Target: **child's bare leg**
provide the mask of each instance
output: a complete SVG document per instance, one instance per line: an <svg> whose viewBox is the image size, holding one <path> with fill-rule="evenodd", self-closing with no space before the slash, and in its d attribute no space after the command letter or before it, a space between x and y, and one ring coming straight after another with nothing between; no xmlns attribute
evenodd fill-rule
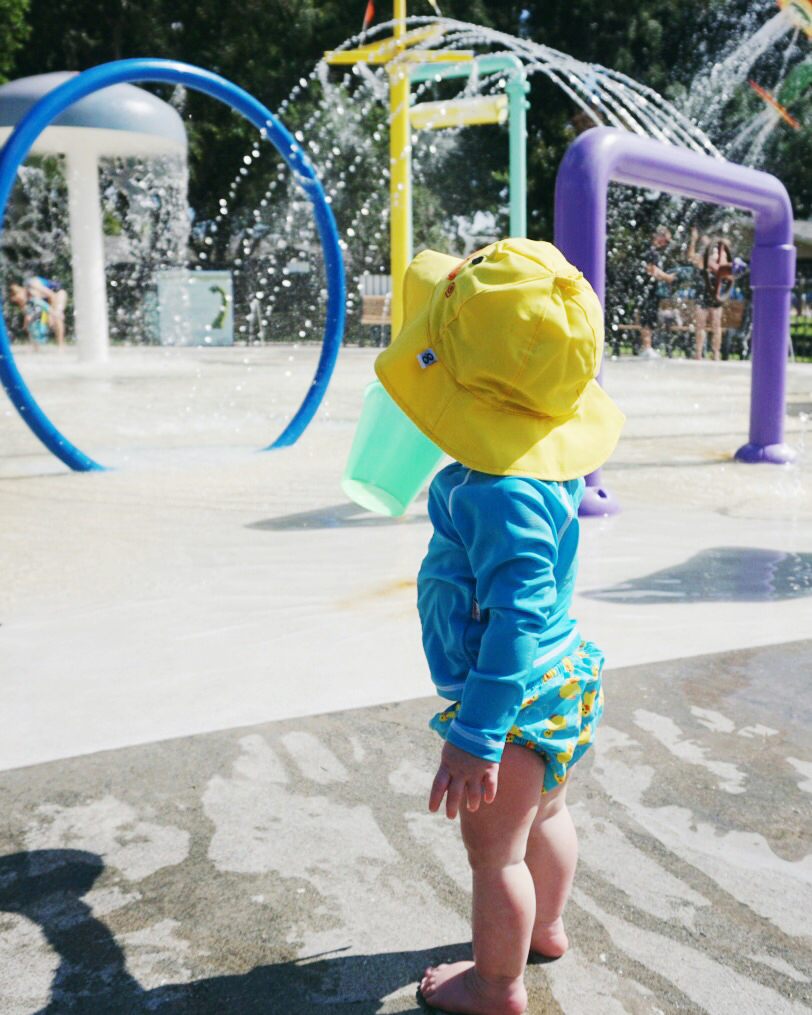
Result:
<svg viewBox="0 0 812 1015"><path fill-rule="evenodd" d="M695 311L695 359L702 360L706 341L707 319L707 311L703 308L697 307Z"/></svg>
<svg viewBox="0 0 812 1015"><path fill-rule="evenodd" d="M541 794L544 766L537 753L509 743L505 748L500 766L497 793L492 804L482 804L474 814L463 810L460 815L462 832L473 874L473 962L462 962L428 968L421 982L421 992L428 1003L447 1012L463 1012L472 1015L517 1015L526 1009L527 995L523 978L535 918L535 894L532 877L525 862L528 834L535 818Z"/></svg>
<svg viewBox="0 0 812 1015"><path fill-rule="evenodd" d="M711 338L712 356L715 361L719 361L721 357L722 330L721 307L716 307L710 312L711 318Z"/></svg>
<svg viewBox="0 0 812 1015"><path fill-rule="evenodd" d="M50 325L57 343L58 347L63 347L65 340L65 311L67 303L67 294L64 290L54 291L48 290L48 294L47 299L51 308L50 319Z"/></svg>
<svg viewBox="0 0 812 1015"><path fill-rule="evenodd" d="M566 782L543 796L528 838L526 862L535 886L536 913L530 949L547 957L556 958L564 954L569 945L562 918L563 911L572 886L577 860L577 834L566 804Z"/></svg>
<svg viewBox="0 0 812 1015"><path fill-rule="evenodd" d="M51 316L51 322L56 342L58 347L63 347L65 340L65 328L64 319L61 315L53 314Z"/></svg>

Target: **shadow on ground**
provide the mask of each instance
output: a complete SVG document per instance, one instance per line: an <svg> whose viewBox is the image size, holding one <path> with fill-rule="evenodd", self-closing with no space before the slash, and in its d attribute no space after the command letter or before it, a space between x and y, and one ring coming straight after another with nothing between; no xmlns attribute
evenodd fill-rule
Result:
<svg viewBox="0 0 812 1015"><path fill-rule="evenodd" d="M306 529L327 529L347 527L374 527L421 523L426 523L427 519L425 514L409 514L397 517L384 516L367 511L353 504L341 504L323 508L290 514L263 520L247 525L247 529L278 531L284 531Z"/></svg>
<svg viewBox="0 0 812 1015"><path fill-rule="evenodd" d="M14 853L0 858L0 911L20 915L37 924L60 961L52 981L50 1001L36 1015L65 1015L76 1012L115 1015L156 1012L172 1015L248 1015L285 1011L285 1015L307 1015L320 1009L339 1015L376 1015L387 996L413 983L418 972L428 964L471 957L469 944L461 943L419 952L320 957L256 967L245 974L218 976L183 984L168 984L156 989L144 989L127 970L124 953L109 929L82 899L105 869L102 858L95 853L67 848ZM380 996L370 998L362 985L374 983ZM348 997L345 984L356 984L356 996ZM415 997L414 1013L424 1011Z"/></svg>
<svg viewBox="0 0 812 1015"><path fill-rule="evenodd" d="M582 593L587 598L627 604L718 602L754 602L784 600L812 595L812 554L742 547L720 547L703 550L682 564L612 586Z"/></svg>

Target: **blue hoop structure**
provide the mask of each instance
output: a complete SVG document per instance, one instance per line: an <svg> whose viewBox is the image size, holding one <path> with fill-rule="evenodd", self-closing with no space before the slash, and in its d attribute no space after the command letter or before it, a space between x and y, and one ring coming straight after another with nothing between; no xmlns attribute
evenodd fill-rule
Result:
<svg viewBox="0 0 812 1015"><path fill-rule="evenodd" d="M107 63L88 70L58 86L32 106L17 124L0 153L0 223L3 218L18 169L41 132L63 111L89 94L111 85L137 81L146 81L179 84L219 99L249 120L278 151L311 201L324 255L328 288L327 310L321 355L310 387L300 407L285 429L265 450L293 445L311 420L323 397L333 370L343 335L345 311L344 267L335 220L315 171L294 138L269 110L241 88L213 73L181 62L153 58L135 58ZM75 471L101 470L105 468L80 451L58 431L42 411L26 385L15 364L4 318L0 313L0 380L23 420L49 450Z"/></svg>

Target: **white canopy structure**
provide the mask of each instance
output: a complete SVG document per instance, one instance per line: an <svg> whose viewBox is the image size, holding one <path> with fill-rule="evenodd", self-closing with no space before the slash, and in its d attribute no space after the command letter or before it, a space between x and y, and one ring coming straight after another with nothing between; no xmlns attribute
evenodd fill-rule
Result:
<svg viewBox="0 0 812 1015"><path fill-rule="evenodd" d="M93 93L71 106L43 131L31 149L32 154L61 154L65 156L68 193L76 341L80 361L101 363L107 359L109 343L101 210L98 177L98 158L103 157L144 157L174 154L186 159L187 140L183 121L175 109L149 92L130 84L116 84ZM4 143L17 123L40 98L74 76L74 72L55 72L16 80L0 87L0 142Z"/></svg>

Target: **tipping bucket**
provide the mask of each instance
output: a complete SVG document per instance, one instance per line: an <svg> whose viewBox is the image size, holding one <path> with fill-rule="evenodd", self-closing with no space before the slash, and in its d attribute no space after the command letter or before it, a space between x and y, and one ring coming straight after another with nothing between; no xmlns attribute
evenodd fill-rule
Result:
<svg viewBox="0 0 812 1015"><path fill-rule="evenodd" d="M379 381L375 380L365 387L361 414L341 484L345 495L367 510L390 516L402 515L442 457L443 451L432 443L402 411L391 398Z"/></svg>

